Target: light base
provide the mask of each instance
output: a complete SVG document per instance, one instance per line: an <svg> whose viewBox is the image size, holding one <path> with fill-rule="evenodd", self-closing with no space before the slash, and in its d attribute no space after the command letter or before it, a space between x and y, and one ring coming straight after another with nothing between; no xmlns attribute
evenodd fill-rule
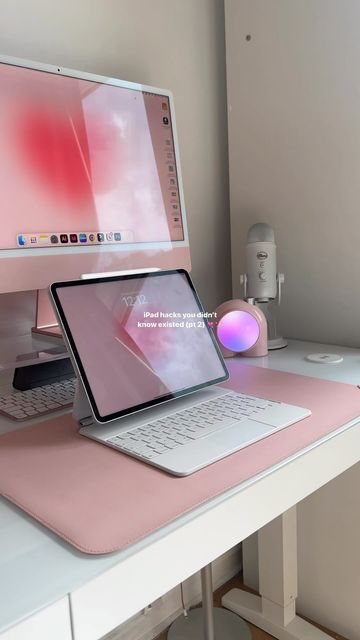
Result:
<svg viewBox="0 0 360 640"><path fill-rule="evenodd" d="M231 589L222 599L223 606L247 620L253 624L279 640L331 640L330 636L305 620L296 615L286 626L279 621L271 620L263 611L261 596L257 596L239 589Z"/></svg>
<svg viewBox="0 0 360 640"><path fill-rule="evenodd" d="M268 350L275 350L284 348L288 346L288 343L286 339L280 336L279 336L272 338L268 339Z"/></svg>
<svg viewBox="0 0 360 640"><path fill-rule="evenodd" d="M251 640L251 633L247 624L238 616L230 611L220 608L214 608L213 612L214 616L215 640ZM205 635L204 624L204 613L202 607L190 611L187 618L183 615L176 619L168 631L167 640L207 640Z"/></svg>

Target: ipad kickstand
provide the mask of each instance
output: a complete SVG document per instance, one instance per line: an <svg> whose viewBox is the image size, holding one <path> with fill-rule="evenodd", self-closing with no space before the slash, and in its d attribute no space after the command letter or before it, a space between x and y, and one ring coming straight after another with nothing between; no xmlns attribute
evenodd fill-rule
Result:
<svg viewBox="0 0 360 640"><path fill-rule="evenodd" d="M73 408L73 415L74 419L82 426L87 426L93 422L93 418L91 409L90 404L84 389L82 382L77 377L76 384L76 388L74 401Z"/></svg>

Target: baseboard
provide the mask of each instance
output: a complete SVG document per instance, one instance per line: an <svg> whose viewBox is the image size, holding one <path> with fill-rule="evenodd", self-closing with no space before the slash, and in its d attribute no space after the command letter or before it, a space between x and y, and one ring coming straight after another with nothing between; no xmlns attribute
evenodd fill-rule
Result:
<svg viewBox="0 0 360 640"><path fill-rule="evenodd" d="M182 612L180 586L178 586L157 600L144 612L138 614L105 636L103 640L152 640L172 623ZM213 579L214 591L238 573L241 569L241 557L240 544L213 562ZM187 608L193 606L201 602L201 589L200 574L198 573L188 579L184 584L184 599Z"/></svg>

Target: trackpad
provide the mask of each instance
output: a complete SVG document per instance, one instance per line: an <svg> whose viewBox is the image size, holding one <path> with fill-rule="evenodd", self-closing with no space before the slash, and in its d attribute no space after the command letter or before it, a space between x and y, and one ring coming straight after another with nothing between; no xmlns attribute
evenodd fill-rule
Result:
<svg viewBox="0 0 360 640"><path fill-rule="evenodd" d="M219 445L226 448L232 448L232 445L237 448L241 448L278 430L272 426L252 420L246 419L240 422L213 434L209 436L209 440L216 445ZM207 439L206 437L203 441L205 445Z"/></svg>
<svg viewBox="0 0 360 640"><path fill-rule="evenodd" d="M156 461L159 465L176 474L181 475L186 475L195 471L237 451L277 431L274 427L256 422L256 421L245 419L219 431L177 448L167 453L162 454Z"/></svg>

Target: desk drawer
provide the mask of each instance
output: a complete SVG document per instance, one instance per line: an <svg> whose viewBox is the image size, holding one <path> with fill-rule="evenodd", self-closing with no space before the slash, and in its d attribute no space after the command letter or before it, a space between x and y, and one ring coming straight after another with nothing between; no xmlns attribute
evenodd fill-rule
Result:
<svg viewBox="0 0 360 640"><path fill-rule="evenodd" d="M72 640L70 617L69 602L68 598L65 598L42 610L30 617L0 634L0 640Z"/></svg>

